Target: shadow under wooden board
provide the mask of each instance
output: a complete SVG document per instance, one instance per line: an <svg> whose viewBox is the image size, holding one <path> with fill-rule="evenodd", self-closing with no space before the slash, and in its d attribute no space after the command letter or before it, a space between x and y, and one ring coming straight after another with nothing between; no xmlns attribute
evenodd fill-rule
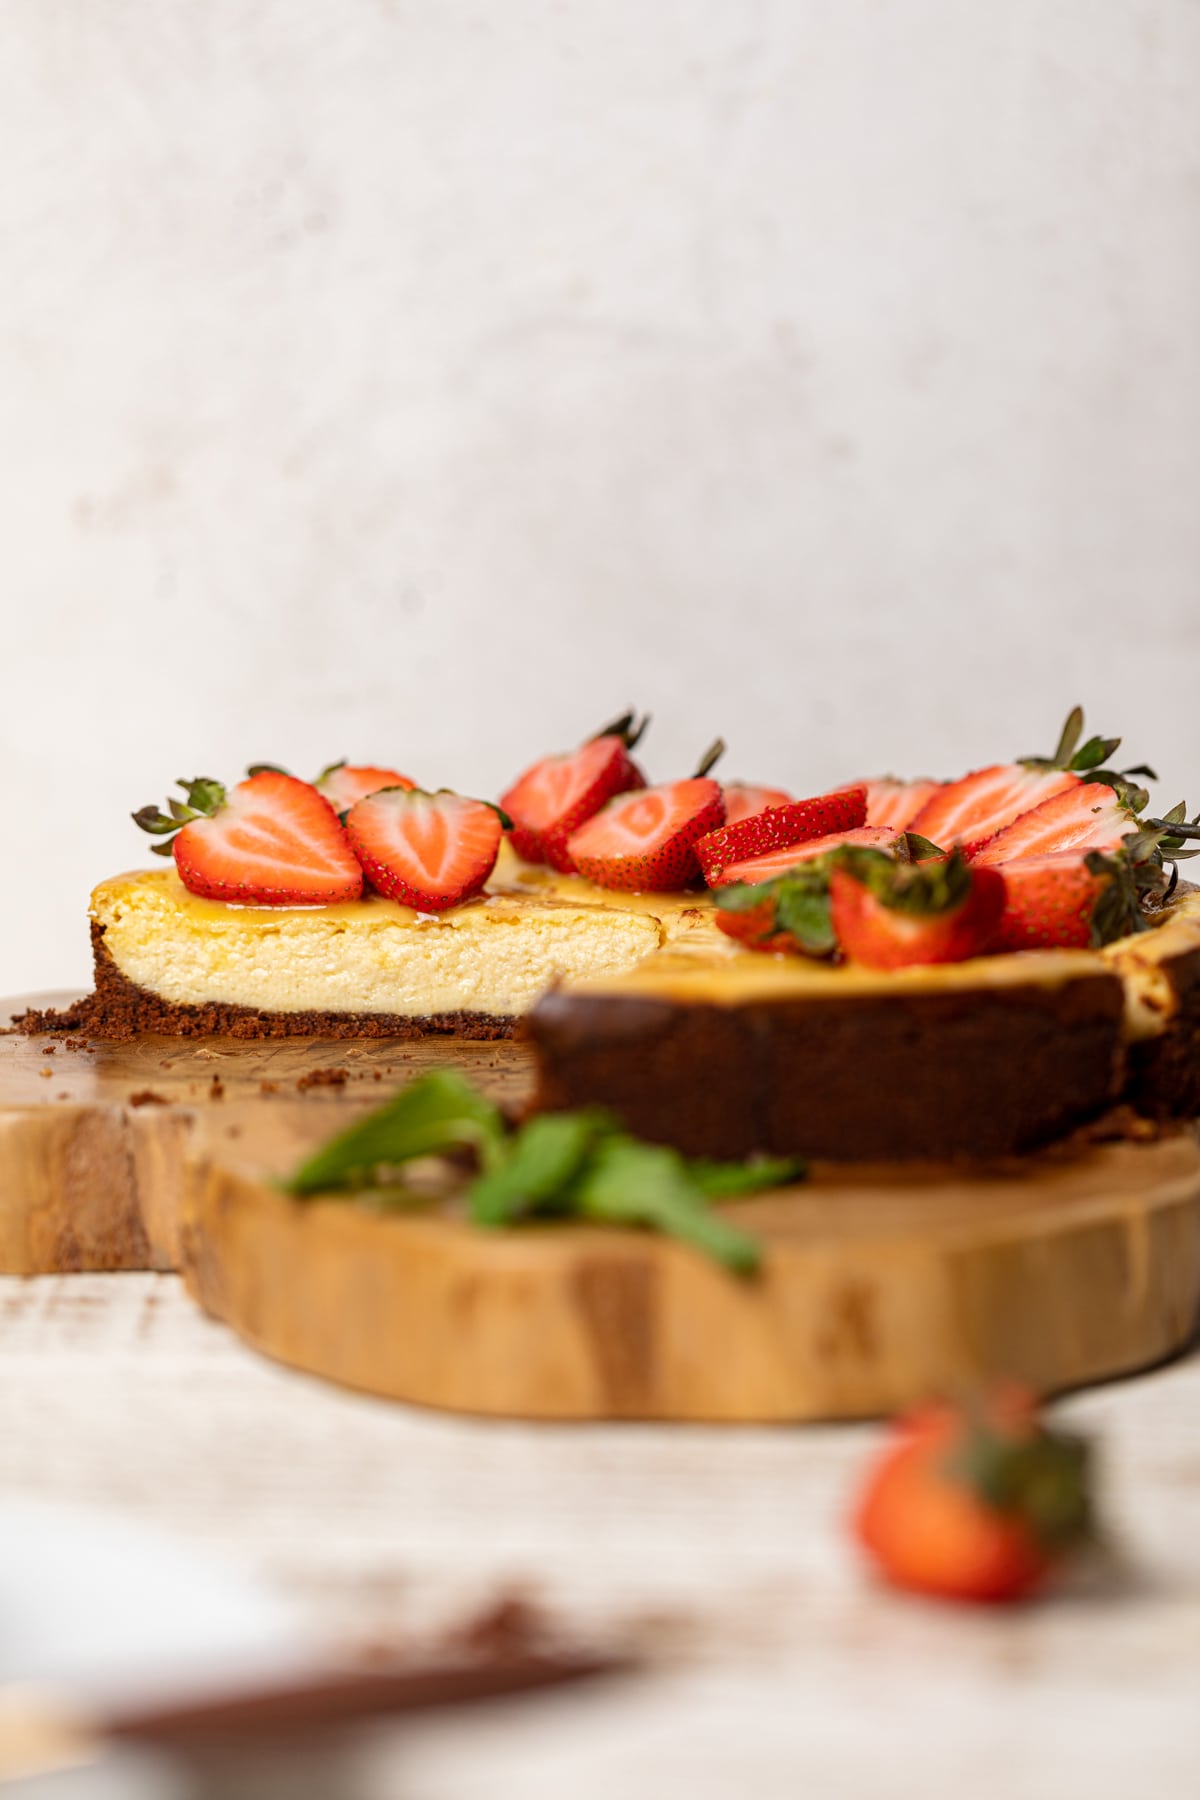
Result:
<svg viewBox="0 0 1200 1800"><path fill-rule="evenodd" d="M246 1141L285 1157L287 1144L315 1141L416 1074L451 1063L499 1099L517 1105L531 1086L531 1058L520 1045L441 1039L361 1042L296 1038L255 1041L148 1036L127 1042L13 1034L0 1036L0 1275L177 1268L185 1157L195 1143ZM31 1006L66 1005L73 996L59 994L0 999L0 1024Z"/></svg>
<svg viewBox="0 0 1200 1800"><path fill-rule="evenodd" d="M1188 1343L1200 1308L1200 1148L1191 1130L1047 1153L987 1171L816 1169L810 1182L738 1202L730 1213L761 1237L767 1254L759 1277L736 1278L684 1245L637 1232L566 1226L483 1233L459 1218L452 1203L404 1215L345 1200L291 1201L272 1182L325 1137L406 1079L436 1066L457 1065L501 1100L518 1105L531 1091L531 1058L522 1045L437 1039L387 1043L154 1039L93 1045L0 1037L0 1272L179 1267L197 1301L265 1354L354 1388L450 1410L509 1418L770 1421L869 1416L1003 1372L1049 1393L1148 1366Z"/></svg>

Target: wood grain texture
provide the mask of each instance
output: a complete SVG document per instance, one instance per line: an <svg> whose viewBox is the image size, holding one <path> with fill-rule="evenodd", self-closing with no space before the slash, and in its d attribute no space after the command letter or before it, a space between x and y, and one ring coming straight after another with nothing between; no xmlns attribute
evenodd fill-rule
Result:
<svg viewBox="0 0 1200 1800"><path fill-rule="evenodd" d="M1115 1142L1020 1162L989 1173L820 1171L810 1183L737 1203L737 1218L760 1236L768 1252L759 1278L741 1281L681 1244L646 1234L569 1225L484 1233L455 1216L453 1205L411 1214L380 1211L358 1200L291 1201L269 1183L272 1165L231 1144L197 1161L184 1208L183 1259L186 1284L203 1306L268 1355L356 1388L455 1411L521 1418L777 1421L868 1416L1005 1373L1048 1393L1149 1365L1186 1343L1200 1307L1200 1149L1189 1131L1151 1142Z"/></svg>
<svg viewBox="0 0 1200 1800"><path fill-rule="evenodd" d="M250 1042L215 1037L201 1042L153 1035L118 1043L9 1034L0 1037L0 1273L21 1274L176 1268L179 1261L179 1221L185 1157L193 1142L259 1140L267 1154L278 1144L314 1141L412 1075L453 1063L502 1101L518 1104L529 1089L529 1056L516 1044L426 1041L350 1043L305 1038ZM0 1019L46 1000L46 995L0 1002Z"/></svg>

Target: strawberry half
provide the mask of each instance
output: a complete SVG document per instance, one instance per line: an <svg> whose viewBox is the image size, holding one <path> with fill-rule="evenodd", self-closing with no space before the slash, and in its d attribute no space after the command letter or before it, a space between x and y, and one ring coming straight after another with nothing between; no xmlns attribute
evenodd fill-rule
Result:
<svg viewBox="0 0 1200 1800"><path fill-rule="evenodd" d="M784 790L746 783L722 783L725 805L726 823L732 825L770 809L786 806L792 802L792 796Z"/></svg>
<svg viewBox="0 0 1200 1800"><path fill-rule="evenodd" d="M786 874L802 862L821 856L843 845L868 847L883 851L891 849L899 844L903 835L889 828L865 826L852 830L814 838L802 843L789 845L727 866L711 884L715 889L738 883L756 884Z"/></svg>
<svg viewBox="0 0 1200 1800"><path fill-rule="evenodd" d="M359 800L384 788L395 787L411 790L417 785L410 777L391 769L340 762L328 766L318 778L315 785L339 814L344 814Z"/></svg>
<svg viewBox="0 0 1200 1800"><path fill-rule="evenodd" d="M866 813L866 790L860 787L773 807L742 820L726 824L702 838L695 847L702 871L710 885L719 884L726 868L773 851L863 826Z"/></svg>
<svg viewBox="0 0 1200 1800"><path fill-rule="evenodd" d="M844 953L855 961L877 970L960 961L981 953L994 936L1005 906L1005 882L993 869L973 869L958 851L937 861L909 864L870 850L848 848L836 854L830 880L831 926Z"/></svg>
<svg viewBox="0 0 1200 1800"><path fill-rule="evenodd" d="M1082 782L1026 812L969 855L974 867L1001 865L1017 859L1040 857L1070 850L1081 852L1086 849L1117 850L1124 836L1137 829L1137 819L1115 790L1096 782Z"/></svg>
<svg viewBox="0 0 1200 1800"><path fill-rule="evenodd" d="M838 946L830 918L830 858L826 856L811 859L768 882L721 887L716 896L715 922L722 932L745 947L758 952L800 954L816 959L835 955Z"/></svg>
<svg viewBox="0 0 1200 1800"><path fill-rule="evenodd" d="M572 873L575 867L566 846L570 835L618 794L645 787L645 776L630 756L649 720L636 721L632 711L618 719L579 749L567 754L545 757L525 772L502 796L500 805L511 821L511 840L518 855L531 862L546 862L562 872Z"/></svg>
<svg viewBox="0 0 1200 1800"><path fill-rule="evenodd" d="M884 777L865 782L866 802L866 823L870 825L889 826L902 831L908 829L919 812L940 790L943 784L932 780L919 780L907 782L891 777Z"/></svg>
<svg viewBox="0 0 1200 1800"><path fill-rule="evenodd" d="M177 783L187 794L186 804L170 799L168 816L149 806L132 815L141 828L167 841L153 847L158 854L173 854L181 880L192 894L245 905L322 905L359 898L363 888L362 873L338 817L327 800L312 785L276 769L260 767L228 793L222 784L205 778Z"/></svg>
<svg viewBox="0 0 1200 1800"><path fill-rule="evenodd" d="M995 765L944 785L916 812L911 821L911 829L941 845L979 846L1029 811L1058 794L1080 785L1081 777L1070 771L1039 771L1016 765Z"/></svg>
<svg viewBox="0 0 1200 1800"><path fill-rule="evenodd" d="M959 844L970 854L1029 811L1082 784L1108 783L1136 813L1146 803L1147 794L1127 777L1153 773L1143 766L1120 773L1100 767L1119 746L1121 739L1093 737L1080 745L1084 722L1082 709L1076 706L1066 720L1055 751L1051 757L1027 757L1010 764L990 766L941 787L910 820L910 829L944 846Z"/></svg>
<svg viewBox="0 0 1200 1800"><path fill-rule="evenodd" d="M1006 863L999 871L1005 886L1005 904L992 947L998 951L1099 946L1121 936L1148 928L1139 900L1142 890L1154 887L1153 868L1139 869L1126 854L1110 857L1094 850L1082 854L1071 850Z"/></svg>
<svg viewBox="0 0 1200 1800"><path fill-rule="evenodd" d="M571 835L567 847L573 866L586 878L605 888L627 891L668 891L680 889L700 873L695 848L697 840L723 822L724 804L720 785L709 778L695 777L618 797Z"/></svg>
<svg viewBox="0 0 1200 1800"><path fill-rule="evenodd" d="M444 790L433 792L387 788L358 801L346 817L346 833L364 871L376 891L423 912L441 912L479 893L496 863L503 825L501 814L491 805Z"/></svg>

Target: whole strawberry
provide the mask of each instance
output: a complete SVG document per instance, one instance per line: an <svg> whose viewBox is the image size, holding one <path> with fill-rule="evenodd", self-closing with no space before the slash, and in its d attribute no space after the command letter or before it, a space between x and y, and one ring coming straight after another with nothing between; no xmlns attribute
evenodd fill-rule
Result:
<svg viewBox="0 0 1200 1800"><path fill-rule="evenodd" d="M869 1472L853 1514L853 1532L885 1580L900 1588L945 1599L993 1604L1018 1601L1040 1589L1071 1554L1095 1538L1088 1447L1084 1440L1054 1431L1041 1421L1034 1399L1021 1388L1002 1387L972 1406L935 1405L897 1421L885 1448Z"/></svg>

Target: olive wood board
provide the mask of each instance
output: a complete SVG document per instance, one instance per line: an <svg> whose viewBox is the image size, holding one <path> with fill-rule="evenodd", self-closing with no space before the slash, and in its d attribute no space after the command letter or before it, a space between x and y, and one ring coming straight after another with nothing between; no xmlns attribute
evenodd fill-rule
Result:
<svg viewBox="0 0 1200 1800"><path fill-rule="evenodd" d="M173 1270L179 1266L179 1220L186 1149L193 1141L298 1135L301 1120L314 1120L314 1139L330 1132L412 1075L452 1063L504 1103L519 1105L533 1085L530 1052L511 1042L474 1042L448 1039L348 1041L290 1038L257 1041L148 1035L128 1042L0 1034L0 1273L25 1275L136 1269ZM67 1006L76 996L59 992L0 1000L0 1026L30 1007Z"/></svg>
<svg viewBox="0 0 1200 1800"><path fill-rule="evenodd" d="M531 1055L519 1042L146 1039L123 1043L0 1036L0 1273L180 1267L199 1302L271 1356L356 1388L461 1412L550 1419L642 1418L742 1421L866 1416L1003 1371L1048 1393L1149 1365L1188 1342L1200 1305L1200 1152L1192 1132L1046 1153L986 1171L816 1169L810 1182L736 1203L736 1218L761 1235L767 1252L760 1277L739 1280L683 1245L641 1233L574 1226L479 1232L447 1207L400 1215L341 1200L293 1203L272 1182L331 1132L404 1080L437 1066L457 1065L499 1099L518 1106L531 1091Z"/></svg>
<svg viewBox="0 0 1200 1800"><path fill-rule="evenodd" d="M283 1362L362 1391L458 1412L523 1419L775 1422L871 1416L999 1376L1017 1377L1044 1395L1151 1365L1186 1346L1200 1309L1200 1144L1190 1128L1151 1140L1095 1143L979 1171L814 1167L810 1181L729 1204L726 1212L760 1237L766 1255L757 1277L734 1276L687 1245L652 1234L562 1222L489 1231L470 1225L453 1199L408 1211L382 1207L367 1197L293 1201L272 1180L295 1159L295 1142L217 1144L193 1161L184 1208L183 1274L190 1293L252 1346Z"/></svg>

